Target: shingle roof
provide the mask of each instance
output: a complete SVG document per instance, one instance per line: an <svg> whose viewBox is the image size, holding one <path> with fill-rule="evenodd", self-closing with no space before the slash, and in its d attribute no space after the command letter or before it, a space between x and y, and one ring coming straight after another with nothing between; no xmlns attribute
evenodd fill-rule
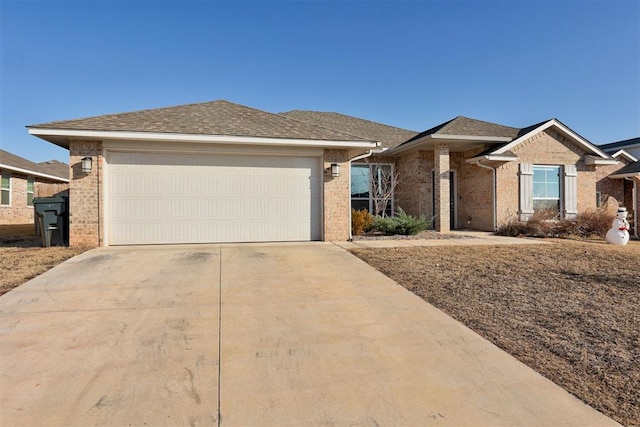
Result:
<svg viewBox="0 0 640 427"><path fill-rule="evenodd" d="M417 132L371 121L355 117L333 112L306 111L300 110L291 111L280 113L280 115L297 120L336 130L361 137L365 139L380 142L382 147L387 148L393 147L415 136Z"/></svg>
<svg viewBox="0 0 640 427"><path fill-rule="evenodd" d="M362 141L366 139L335 130L292 119L286 117L222 100L216 101L106 115L72 120L58 121L28 126L29 128L100 131L119 131L213 135L329 140L348 141Z"/></svg>
<svg viewBox="0 0 640 427"><path fill-rule="evenodd" d="M63 177L68 179L70 171L69 170L69 165L65 163L61 162L57 160L51 160L43 162L37 164L41 170L50 175Z"/></svg>
<svg viewBox="0 0 640 427"><path fill-rule="evenodd" d="M637 162L630 163L626 165L620 169L612 173L611 175L624 175L629 174L640 173L640 161L635 161Z"/></svg>
<svg viewBox="0 0 640 427"><path fill-rule="evenodd" d="M56 161L51 161L54 163L45 165L32 162L26 159L6 151L0 149L0 163L12 168L20 169L37 173L38 174L43 174L61 178L64 179L69 179L69 166L64 163Z"/></svg>
<svg viewBox="0 0 640 427"><path fill-rule="evenodd" d="M599 148L606 152L614 152L626 147L640 145L640 137L636 137L638 138L633 138L626 140L605 144L600 145Z"/></svg>
<svg viewBox="0 0 640 427"><path fill-rule="evenodd" d="M431 135L437 134L444 135L473 136L507 138L516 138L522 129L500 125L494 123L482 121L461 116L460 116L420 133L414 137L405 142L406 143Z"/></svg>

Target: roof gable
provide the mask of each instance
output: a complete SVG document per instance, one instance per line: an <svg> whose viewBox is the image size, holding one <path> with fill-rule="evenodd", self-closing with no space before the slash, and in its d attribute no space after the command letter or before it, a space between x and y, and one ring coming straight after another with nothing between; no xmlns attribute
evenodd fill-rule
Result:
<svg viewBox="0 0 640 427"><path fill-rule="evenodd" d="M448 136L454 136L458 138L463 137L478 137L502 139L507 138L511 139L516 137L520 129L489 122L469 118L462 116L458 117L422 132L402 144L407 144L425 137L435 135L443 137Z"/></svg>
<svg viewBox="0 0 640 427"><path fill-rule="evenodd" d="M46 129L114 132L139 132L181 134L237 136L276 138L290 138L316 140L365 141L362 138L342 132L291 119L286 117L222 100L216 101L106 115L78 119L59 121L27 126L31 129Z"/></svg>
<svg viewBox="0 0 640 427"><path fill-rule="evenodd" d="M556 119L550 119L550 120L522 129L518 133L518 137L512 141L495 148L491 154L503 154L514 148L514 147L530 138L536 134L544 131L549 128L554 127L567 137L571 139L589 154L595 154L597 157L605 159L610 159L610 156L572 130Z"/></svg>
<svg viewBox="0 0 640 427"><path fill-rule="evenodd" d="M314 111L292 110L294 111L283 112L278 114L286 117L297 120L336 130L361 137L368 140L380 142L382 147L387 148L393 147L415 136L417 132L371 121L355 117L333 112L322 112Z"/></svg>
<svg viewBox="0 0 640 427"><path fill-rule="evenodd" d="M0 168L16 171L28 175L34 175L61 181L68 181L69 177L69 166L64 163L56 161L51 161L56 163L46 165L35 163L26 159L6 151L0 149Z"/></svg>

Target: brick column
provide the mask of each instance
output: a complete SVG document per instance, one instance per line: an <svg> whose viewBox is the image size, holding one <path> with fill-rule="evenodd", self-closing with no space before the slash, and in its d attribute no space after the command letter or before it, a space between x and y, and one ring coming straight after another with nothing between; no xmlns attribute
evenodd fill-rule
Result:
<svg viewBox="0 0 640 427"><path fill-rule="evenodd" d="M71 174L69 188L70 219L69 232L69 246L87 246L96 247L102 245L102 208L101 204L102 164L102 142L90 141L70 141L70 160ZM88 173L82 172L81 159L87 156L92 157L92 172Z"/></svg>
<svg viewBox="0 0 640 427"><path fill-rule="evenodd" d="M324 200L324 241L345 241L349 239L350 233L350 170L347 151L343 150L324 150L323 168ZM337 163L340 167L340 177L332 177L330 169L332 163Z"/></svg>
<svg viewBox="0 0 640 427"><path fill-rule="evenodd" d="M450 231L450 181L449 179L450 165L449 146L442 144L434 146L435 187L435 227L438 232L446 233Z"/></svg>

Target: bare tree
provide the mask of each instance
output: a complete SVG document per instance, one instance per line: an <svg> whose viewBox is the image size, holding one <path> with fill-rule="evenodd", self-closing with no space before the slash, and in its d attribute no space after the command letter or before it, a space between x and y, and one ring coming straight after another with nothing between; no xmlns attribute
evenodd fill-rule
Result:
<svg viewBox="0 0 640 427"><path fill-rule="evenodd" d="M371 181L370 186L373 214L385 217L387 214L387 208L391 205L394 195L394 191L398 184L398 174L393 172L391 165L371 165Z"/></svg>

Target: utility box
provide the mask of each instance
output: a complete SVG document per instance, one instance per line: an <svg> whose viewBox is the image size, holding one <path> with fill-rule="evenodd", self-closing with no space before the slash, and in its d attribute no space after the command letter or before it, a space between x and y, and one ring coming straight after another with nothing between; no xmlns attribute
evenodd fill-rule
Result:
<svg viewBox="0 0 640 427"><path fill-rule="evenodd" d="M44 197L33 199L34 211L42 239L42 243L44 247L50 247L52 242L52 238L54 234L58 237L61 245L66 245L67 241L68 219L67 198L59 197Z"/></svg>

